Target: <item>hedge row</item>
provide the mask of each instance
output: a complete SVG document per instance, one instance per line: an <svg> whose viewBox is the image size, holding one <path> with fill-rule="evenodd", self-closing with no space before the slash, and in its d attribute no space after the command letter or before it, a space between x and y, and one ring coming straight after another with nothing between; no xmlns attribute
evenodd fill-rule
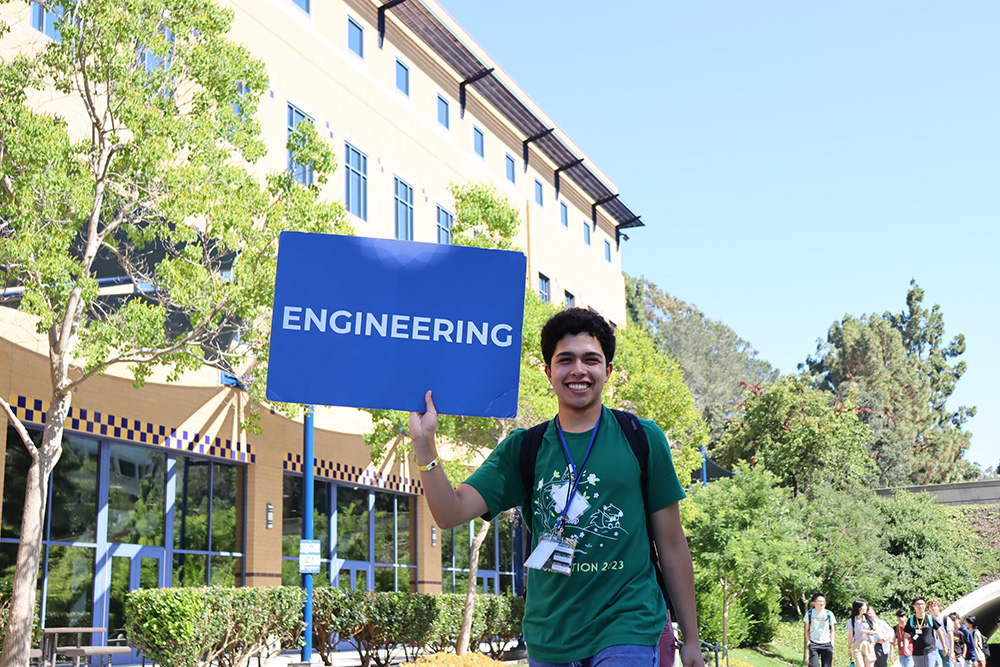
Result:
<svg viewBox="0 0 1000 667"><path fill-rule="evenodd" d="M401 648L409 660L426 651L443 651L453 648L458 638L465 599L465 595L392 593L382 593L321 587L314 592L313 611L314 647L328 665L335 646L344 640L358 651L362 667L366 667L373 662L380 667L388 664L392 651ZM473 650L485 643L492 658L498 657L508 645L520 636L524 606L522 598L491 595L476 595L470 644Z"/></svg>
<svg viewBox="0 0 1000 667"><path fill-rule="evenodd" d="M129 644L163 667L193 667L215 663L222 667L242 667L255 655L264 659L279 652L300 645L303 626L304 591L290 587L248 588L190 588L143 589L134 591L126 597L126 625Z"/></svg>
<svg viewBox="0 0 1000 667"><path fill-rule="evenodd" d="M302 645L304 595L302 589L290 587L265 588L176 588L136 590L125 600L129 643L162 667L195 667L215 662L221 667L244 666L253 655L264 658ZM453 647L458 637L465 596L374 592L319 587L313 594L313 644L325 663L330 665L335 646L344 640L357 649L363 667L388 665L392 652L401 647L409 660L428 650L439 651ZM523 599L503 596L477 595L470 646L488 645L491 657L496 657L521 634Z"/></svg>

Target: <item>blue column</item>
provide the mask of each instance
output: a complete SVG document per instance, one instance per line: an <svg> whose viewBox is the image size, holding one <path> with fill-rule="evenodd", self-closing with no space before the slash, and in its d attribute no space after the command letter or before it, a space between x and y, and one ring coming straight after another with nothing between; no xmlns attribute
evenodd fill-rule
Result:
<svg viewBox="0 0 1000 667"><path fill-rule="evenodd" d="M305 406L304 421L303 469L303 522L302 539L312 540L314 532L313 520L314 494L314 425L313 421L314 405ZM312 631L313 575L305 572L302 580L305 596L304 616L305 626L305 641L302 651L302 661L310 664L313 652Z"/></svg>
<svg viewBox="0 0 1000 667"><path fill-rule="evenodd" d="M707 486L707 454L705 445L700 447L703 459L702 468L702 480L703 486Z"/></svg>

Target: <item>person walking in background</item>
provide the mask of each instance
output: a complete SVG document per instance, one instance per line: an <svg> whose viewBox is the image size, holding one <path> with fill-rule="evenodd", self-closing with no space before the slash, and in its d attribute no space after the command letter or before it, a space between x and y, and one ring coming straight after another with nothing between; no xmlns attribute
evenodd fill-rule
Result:
<svg viewBox="0 0 1000 667"><path fill-rule="evenodd" d="M805 627L804 638L804 661L808 667L832 667L835 630L835 618L832 612L826 609L826 598L822 593L817 593L812 596L813 609L808 610L804 620Z"/></svg>
<svg viewBox="0 0 1000 667"><path fill-rule="evenodd" d="M941 625L931 616L927 612L926 600L921 595L913 599L914 614L909 618L905 627L905 632L911 636L913 641L913 667L933 667L936 659L937 645L934 634L943 632ZM942 636L941 643L945 641Z"/></svg>
<svg viewBox="0 0 1000 667"><path fill-rule="evenodd" d="M875 653L875 659L874 663L875 667L887 667L891 658L893 642L893 631L886 622L881 619L873 608L869 608L869 615L874 619L875 627L878 633L875 639L874 647Z"/></svg>
<svg viewBox="0 0 1000 667"><path fill-rule="evenodd" d="M874 645L878 638L878 633L874 619L868 612L868 607L865 600L859 599L852 604L852 616L847 622L848 641L852 663L857 667L874 667L875 656Z"/></svg>
<svg viewBox="0 0 1000 667"><path fill-rule="evenodd" d="M986 662L985 655L984 639L978 628L978 622L975 615L968 615L965 619L965 624L973 639L972 643L974 654L970 664L976 667L985 667Z"/></svg>
<svg viewBox="0 0 1000 667"><path fill-rule="evenodd" d="M906 610L898 609L896 613L897 622L894 631L897 653L901 667L913 667L913 647L912 638L906 633L905 628L907 620Z"/></svg>
<svg viewBox="0 0 1000 667"><path fill-rule="evenodd" d="M943 615L940 600L933 598L927 601L927 607L928 613L942 626L942 632L935 634L935 641L938 659L938 663L943 667L951 667L951 661L954 656L953 624L948 616Z"/></svg>
<svg viewBox="0 0 1000 667"><path fill-rule="evenodd" d="M975 656L972 635L962 622L958 614L953 612L949 616L952 621L954 629L953 635L954 639L953 645L955 658L954 662L956 667L971 667L975 660Z"/></svg>

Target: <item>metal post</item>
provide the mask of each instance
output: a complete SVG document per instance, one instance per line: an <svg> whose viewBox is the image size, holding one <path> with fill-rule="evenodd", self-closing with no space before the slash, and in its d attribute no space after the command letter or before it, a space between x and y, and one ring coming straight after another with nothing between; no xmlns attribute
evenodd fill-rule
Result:
<svg viewBox="0 0 1000 667"><path fill-rule="evenodd" d="M304 422L303 465L303 483L302 540L312 540L314 529L313 523L314 489L314 425L313 420L314 406L310 405L305 407ZM302 650L302 661L310 664L313 652L312 633L313 577L312 573L304 573L302 577L302 583L305 593L304 619L305 623L305 641Z"/></svg>
<svg viewBox="0 0 1000 667"><path fill-rule="evenodd" d="M707 486L707 454L705 446L701 446L701 452L703 457L702 470L702 480L703 486Z"/></svg>

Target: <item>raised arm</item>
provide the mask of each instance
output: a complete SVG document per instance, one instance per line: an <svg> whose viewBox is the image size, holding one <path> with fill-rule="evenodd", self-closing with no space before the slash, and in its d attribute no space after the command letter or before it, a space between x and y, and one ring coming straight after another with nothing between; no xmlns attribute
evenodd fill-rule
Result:
<svg viewBox="0 0 1000 667"><path fill-rule="evenodd" d="M425 497L434 520L441 529L449 529L468 522L486 513L488 509L486 502L477 490L468 484L461 484L456 490L451 486L442 466L436 465L429 470L421 470L420 475ZM410 412L410 433L418 466L425 466L438 461L435 439L438 417L432 398L432 392L428 391L425 396L427 412L420 413Z"/></svg>
<svg viewBox="0 0 1000 667"><path fill-rule="evenodd" d="M692 559L686 538L682 529L678 503L673 503L651 515L651 525L661 567L674 609L677 621L684 640L681 651L681 667L704 667L704 662L701 652L696 612Z"/></svg>

